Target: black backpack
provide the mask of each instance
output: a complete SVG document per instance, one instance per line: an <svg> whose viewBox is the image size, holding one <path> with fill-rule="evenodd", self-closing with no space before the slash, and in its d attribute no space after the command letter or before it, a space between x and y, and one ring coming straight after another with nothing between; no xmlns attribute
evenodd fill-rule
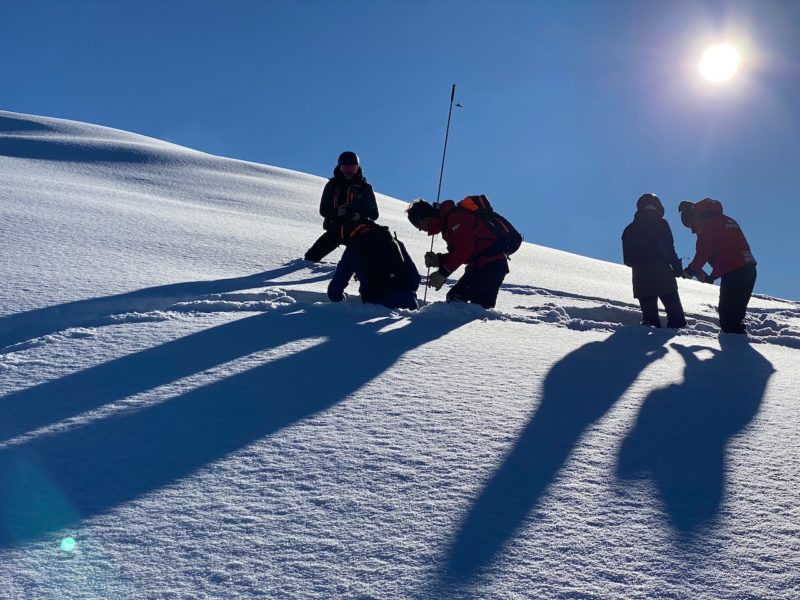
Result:
<svg viewBox="0 0 800 600"><path fill-rule="evenodd" d="M488 199L484 194L475 196L468 196L456 204L457 207L469 211L476 216L476 225L478 218L497 238L493 245L479 253L482 257L500 253L510 256L518 250L524 238L509 221L501 215L494 211Z"/></svg>
<svg viewBox="0 0 800 600"><path fill-rule="evenodd" d="M420 276L416 267L401 242L391 234L387 227L370 223L356 233L350 245L364 274L361 293L364 298L379 298L403 291L416 291L420 282ZM368 289L364 289L365 284Z"/></svg>

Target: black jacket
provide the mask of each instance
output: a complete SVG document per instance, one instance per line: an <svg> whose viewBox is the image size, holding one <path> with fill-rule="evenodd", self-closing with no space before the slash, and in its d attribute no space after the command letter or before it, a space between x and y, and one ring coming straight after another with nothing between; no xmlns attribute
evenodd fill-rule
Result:
<svg viewBox="0 0 800 600"><path fill-rule="evenodd" d="M636 212L633 222L626 227L622 235L623 255L624 264L632 268L634 298L644 298L661 295L677 289L676 279L682 272L682 264L674 249L674 240L668 223L656 210L645 208Z"/></svg>
<svg viewBox="0 0 800 600"><path fill-rule="evenodd" d="M388 228L373 224L359 226L351 235L328 288L328 296L332 301L339 302L344 298L344 291L354 274L360 283L359 291L363 302L377 303L392 308L417 309L416 292L420 284L421 278L416 266L410 257L403 243L390 233Z"/></svg>
<svg viewBox="0 0 800 600"><path fill-rule="evenodd" d="M372 187L363 176L360 170L352 179L348 180L342 175L337 165L334 171L334 176L327 183L323 191L320 206L320 214L324 219L323 225L324 229L329 230L335 227L344 221L351 221L354 214L358 212L360 219L365 219L373 221L378 219L379 214L376 199ZM343 205L348 206L348 214L343 217L338 216L338 208Z"/></svg>

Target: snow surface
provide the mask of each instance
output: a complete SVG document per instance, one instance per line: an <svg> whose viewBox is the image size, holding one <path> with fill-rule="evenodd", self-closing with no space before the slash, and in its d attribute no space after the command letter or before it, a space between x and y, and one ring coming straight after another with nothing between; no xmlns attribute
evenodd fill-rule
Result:
<svg viewBox="0 0 800 600"><path fill-rule="evenodd" d="M213 156L126 132L63 120L0 112L0 201L2 205L0 331L0 598L800 598L800 419L797 412L800 304L763 296L753 298L748 316L749 340L717 334L716 286L680 281L690 327L677 333L641 328L627 268L526 243L515 256L495 311L442 303L444 292L431 292L433 303L416 313L362 305L356 296L341 305L329 304L324 293L334 266L296 260L321 231L317 209L324 178ZM402 202L379 195L381 215L420 260L430 241L405 222ZM60 549L67 536L77 541L73 552Z"/></svg>

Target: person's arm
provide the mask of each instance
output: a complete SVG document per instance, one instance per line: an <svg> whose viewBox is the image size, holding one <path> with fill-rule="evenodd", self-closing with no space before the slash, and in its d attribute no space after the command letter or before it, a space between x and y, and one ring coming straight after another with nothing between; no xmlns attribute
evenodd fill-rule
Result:
<svg viewBox="0 0 800 600"><path fill-rule="evenodd" d="M332 180L329 180L324 187L321 198L319 212L322 217L327 220L333 217L333 200L334 184Z"/></svg>
<svg viewBox="0 0 800 600"><path fill-rule="evenodd" d="M365 184L362 196L360 215L363 218L369 219L374 221L378 219L379 215L376 198L372 186L369 184Z"/></svg>
<svg viewBox="0 0 800 600"><path fill-rule="evenodd" d="M676 277L681 276L683 269L682 264L674 248L674 240L668 223L664 220L662 220L659 232L659 239L658 241L660 254L669 265Z"/></svg>
<svg viewBox="0 0 800 600"><path fill-rule="evenodd" d="M630 225L623 231L622 238L623 263L627 266L633 267L633 258L631 254L629 239Z"/></svg>
<svg viewBox="0 0 800 600"><path fill-rule="evenodd" d="M449 275L467 262L475 254L474 221L475 217L466 210L447 218L446 226L448 230L448 253L440 257L440 263L439 272L443 275Z"/></svg>
<svg viewBox="0 0 800 600"><path fill-rule="evenodd" d="M355 271L355 258L353 253L350 248L346 248L337 266L333 277L329 283L327 294L329 298L332 302L342 302L345 298L344 291Z"/></svg>
<svg viewBox="0 0 800 600"><path fill-rule="evenodd" d="M707 263L712 254L713 248L712 233L708 228L704 228L697 231L696 251L695 256L686 269L688 272L693 274L701 271L703 266Z"/></svg>

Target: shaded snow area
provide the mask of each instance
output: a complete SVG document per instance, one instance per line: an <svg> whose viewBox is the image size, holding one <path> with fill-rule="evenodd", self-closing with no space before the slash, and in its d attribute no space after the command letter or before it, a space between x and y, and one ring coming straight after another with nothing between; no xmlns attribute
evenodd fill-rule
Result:
<svg viewBox="0 0 800 600"><path fill-rule="evenodd" d="M0 311L0 598L22 598L786 598L800 598L800 429L798 379L800 303L755 296L747 318L750 338L718 334L717 287L686 280L679 283L690 326L680 332L642 328L627 268L529 244L514 256L495 311L444 303L444 291L429 294L430 305L415 313L361 304L352 283L348 303L328 304L325 291L340 250L321 266L297 260L322 230L317 208L324 178L216 157L129 133L75 122L0 112L0 204L2 212ZM430 241L406 223L401 202L379 195L380 221L393 227L420 264Z"/></svg>

